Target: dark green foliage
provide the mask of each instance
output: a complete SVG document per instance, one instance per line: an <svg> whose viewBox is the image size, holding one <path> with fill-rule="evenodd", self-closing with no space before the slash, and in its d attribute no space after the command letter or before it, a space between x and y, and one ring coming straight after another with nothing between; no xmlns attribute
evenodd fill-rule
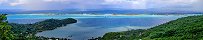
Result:
<svg viewBox="0 0 203 40"><path fill-rule="evenodd" d="M15 39L21 40L25 39L23 40L34 39L35 36L34 35L36 32L35 28L31 27L31 25L25 24L19 24L11 23L8 25L12 25L12 31L13 31L15 35Z"/></svg>
<svg viewBox="0 0 203 40"><path fill-rule="evenodd" d="M203 31L203 16L191 16L189 17L181 18L170 22L165 24L160 25L156 27L152 28L145 32L143 33L146 33L145 36L142 36L146 38L149 37L151 39L155 39L166 38L177 37L179 39L190 39L197 40L202 38L203 34L202 35ZM159 35L156 35L157 34ZM157 36L159 37L156 37Z"/></svg>
<svg viewBox="0 0 203 40"><path fill-rule="evenodd" d="M66 26L67 24L76 23L78 21L76 20L71 18L67 18L67 19L60 20L54 19L50 19L39 22L36 23L31 25L31 26L35 27L38 31L51 30L52 30L58 27Z"/></svg>
<svg viewBox="0 0 203 40"><path fill-rule="evenodd" d="M118 39L121 40L119 39L130 40L138 39L147 40L186 40L184 39L191 40L202 40L203 38L203 16L190 16L188 17L180 18L176 20L171 21L167 23L154 27L143 31L144 32L139 33L142 35L137 34L133 35L130 36L137 36L132 38L134 39L120 38L113 38L114 39ZM105 35L103 36L104 40L109 39L107 40L111 40L113 39L112 38L105 38L108 37L116 37L119 35L113 35L111 34L122 33L128 33L128 31L124 32L109 33L105 34L109 36L105 36ZM133 30L131 31L135 31L137 30ZM123 34L118 34L121 35ZM132 37L127 37L130 38ZM131 34L133 34L132 32Z"/></svg>
<svg viewBox="0 0 203 40"><path fill-rule="evenodd" d="M138 30L133 30L121 32L112 32L105 34L102 38L102 40L127 40L125 39L132 40L136 40L140 39L140 36L143 31L144 33L144 30L140 29Z"/></svg>
<svg viewBox="0 0 203 40"><path fill-rule="evenodd" d="M14 37L11 30L12 27L9 25L8 24L6 20L7 20L6 14L0 14L0 40L13 40Z"/></svg>
<svg viewBox="0 0 203 40"><path fill-rule="evenodd" d="M47 30L51 30L55 29L59 27L66 26L68 24L75 23L78 21L76 20L71 18L67 18L67 19L60 20L54 19L49 19L39 22L32 24L20 24L12 23L8 24L11 25L13 27L12 30L15 34L16 38L15 36L15 39L20 40L39 40L40 38L41 37L37 37L34 35L38 32L46 31ZM46 37L42 38L42 39L46 39L44 38ZM50 38L46 38L47 40Z"/></svg>

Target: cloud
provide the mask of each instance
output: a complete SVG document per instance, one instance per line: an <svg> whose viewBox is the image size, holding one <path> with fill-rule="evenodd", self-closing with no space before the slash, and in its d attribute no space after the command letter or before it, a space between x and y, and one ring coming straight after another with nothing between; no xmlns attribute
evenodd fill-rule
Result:
<svg viewBox="0 0 203 40"><path fill-rule="evenodd" d="M66 2L71 0L44 0L42 1L49 2Z"/></svg>
<svg viewBox="0 0 203 40"><path fill-rule="evenodd" d="M146 9L146 0L105 0L104 4L109 5L114 5L114 7L126 9Z"/></svg>
<svg viewBox="0 0 203 40"><path fill-rule="evenodd" d="M199 0L186 0L188 1L184 0L148 0L148 3L149 7L153 8L157 8L168 7L172 7L177 6L175 7L179 6L181 7L184 6L192 6L192 4L197 2Z"/></svg>
<svg viewBox="0 0 203 40"><path fill-rule="evenodd" d="M203 11L203 6L202 8L203 4L202 2L203 2L202 0L148 0L147 3L147 8L152 9L158 9L171 10L176 10L189 11L202 12L203 12L202 9Z"/></svg>
<svg viewBox="0 0 203 40"><path fill-rule="evenodd" d="M6 0L0 0L0 3L4 2Z"/></svg>
<svg viewBox="0 0 203 40"><path fill-rule="evenodd" d="M7 2L9 0L0 0L0 5L3 3Z"/></svg>
<svg viewBox="0 0 203 40"><path fill-rule="evenodd" d="M14 2L8 3L11 5L9 6L14 6L21 5L25 4L26 0L17 0Z"/></svg>
<svg viewBox="0 0 203 40"><path fill-rule="evenodd" d="M116 8L114 9L143 9L147 8L144 6L146 6L145 4L145 0L87 0L89 1L85 0L16 0L15 2L11 2L10 5L11 6L21 6L27 9L38 10L47 10L54 9L52 10L59 9L57 10L62 9L72 9L70 8L83 10L88 9L108 9L108 8L112 9Z"/></svg>
<svg viewBox="0 0 203 40"><path fill-rule="evenodd" d="M6 0L0 0L0 3L8 1Z"/></svg>
<svg viewBox="0 0 203 40"><path fill-rule="evenodd" d="M86 10L91 9L121 9L119 10L126 9L163 9L170 10L168 9L173 10L183 10L198 11L202 11L203 9L202 9L203 4L203 0L0 0L0 4L1 6L10 7L17 7L15 8L19 7L29 10L53 10L70 9Z"/></svg>
<svg viewBox="0 0 203 40"><path fill-rule="evenodd" d="M65 7L62 5L66 5L66 3L57 2L59 3L55 2L50 2L53 0L17 0L14 2L9 3L11 7L12 6L21 6L26 9L31 10L46 10L57 9L61 9Z"/></svg>
<svg viewBox="0 0 203 40"><path fill-rule="evenodd" d="M84 0L78 0L80 1L76 0L16 0L15 2L11 2L10 5L11 6L21 6L27 9L36 10L53 10L68 9L72 9L70 8L79 9L83 9L91 7L93 7L93 8L100 5L97 3L101 1L92 0L88 1ZM87 2L84 2L85 1Z"/></svg>

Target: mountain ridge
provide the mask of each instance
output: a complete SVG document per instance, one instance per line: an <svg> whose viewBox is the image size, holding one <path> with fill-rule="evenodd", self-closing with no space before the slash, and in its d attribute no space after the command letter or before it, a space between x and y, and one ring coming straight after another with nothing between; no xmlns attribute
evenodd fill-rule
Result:
<svg viewBox="0 0 203 40"><path fill-rule="evenodd" d="M28 11L22 10L0 10L0 15L1 13L12 14L23 14L38 13L53 13L57 14L55 13L60 14L79 14L88 13L103 14L113 14L111 13L118 14L201 14L202 12L187 11L173 10L158 10L156 9L152 10L148 10L142 9L136 10L130 9L132 10L88 10L84 11L76 10L71 10L73 9L69 10L68 9L66 10L32 10Z"/></svg>

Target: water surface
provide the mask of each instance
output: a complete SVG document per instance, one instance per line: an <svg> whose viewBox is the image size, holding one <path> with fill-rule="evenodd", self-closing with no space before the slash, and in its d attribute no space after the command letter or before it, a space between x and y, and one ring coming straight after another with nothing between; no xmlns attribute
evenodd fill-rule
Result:
<svg viewBox="0 0 203 40"><path fill-rule="evenodd" d="M52 19L50 18L57 19L74 18L78 20L78 22L73 24L69 24L66 26L58 28L54 30L46 31L41 32L36 34L36 36L52 37L65 38L70 38L74 40L84 40L88 39L92 37L100 37L106 33L109 32L113 32L126 31L132 29L145 29L149 28L165 23L169 21L174 20L178 18L189 16L192 16L190 15L128 15L130 16L122 15L117 16L113 15L78 15L74 14L70 15L54 15L38 14L17 14L13 15L8 15L8 21L11 23L29 24L31 24L37 22L42 21L46 19Z"/></svg>

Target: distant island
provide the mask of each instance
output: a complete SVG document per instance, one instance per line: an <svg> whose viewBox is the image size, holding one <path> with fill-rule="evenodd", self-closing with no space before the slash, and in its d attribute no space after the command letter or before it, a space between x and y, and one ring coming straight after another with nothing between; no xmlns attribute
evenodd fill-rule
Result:
<svg viewBox="0 0 203 40"><path fill-rule="evenodd" d="M173 40L186 40L184 39L191 40L202 40L203 38L203 15L199 15L201 16L191 16L177 19L161 25L148 29L144 29L132 30L121 32L111 32L107 33L102 37L101 37L90 39L88 40L170 40L168 39Z"/></svg>
<svg viewBox="0 0 203 40"><path fill-rule="evenodd" d="M48 19L43 21L37 22L33 24L21 24L13 23L9 23L10 27L11 25L12 27L11 31L14 33L14 39L17 40L42 40L55 39L59 39L68 40L65 38L53 38L39 37L35 36L36 33L44 31L56 29L56 28L65 26L69 24L76 23L77 21L77 20L72 18L68 18L66 19L59 20L55 19Z"/></svg>

